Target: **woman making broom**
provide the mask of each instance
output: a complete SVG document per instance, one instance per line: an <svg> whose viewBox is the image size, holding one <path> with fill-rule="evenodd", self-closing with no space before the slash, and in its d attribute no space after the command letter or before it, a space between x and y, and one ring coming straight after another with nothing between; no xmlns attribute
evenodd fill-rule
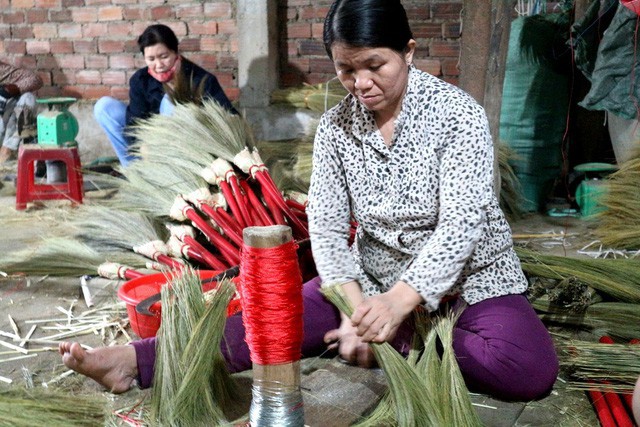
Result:
<svg viewBox="0 0 640 427"><path fill-rule="evenodd" d="M481 107L462 91L415 68L412 63L415 45L404 8L398 0L338 0L332 5L324 25L324 43L339 78L350 94L321 118L314 144L314 163L308 210L313 253L323 284L342 283L356 311L350 319L343 316L320 295L318 278L304 285L304 356L318 355L327 347L336 348L345 361L365 367L375 363L368 343L390 341L400 352L408 348L410 337L405 321L418 305L434 312L446 298L456 307L466 305L454 331L454 350L465 380L473 390L510 400L531 400L546 394L554 383L559 366L551 338L523 294L528 286L512 247L510 229L498 205L493 187L492 148L486 117ZM155 340L149 339L126 346L85 351L77 344L63 344L59 349L67 366L91 377L116 392L127 390L135 379L147 387L153 372ZM226 324L223 351L231 372L251 367L240 319L231 316ZM358 222L355 243L348 245L352 218Z"/></svg>
<svg viewBox="0 0 640 427"><path fill-rule="evenodd" d="M121 164L125 167L134 158L129 151L134 141L126 132L126 128L138 120L145 119L152 114L169 114L174 106L165 92L165 85L175 87L177 76L181 74L192 86L194 91L201 86L202 95L215 100L230 111L235 111L215 76L182 56L178 49L178 40L174 32L167 25L158 24L147 27L139 37L137 43L147 65L133 74L130 80L129 99L128 106L116 99L107 96L99 99L94 108L95 118L107 135Z"/></svg>

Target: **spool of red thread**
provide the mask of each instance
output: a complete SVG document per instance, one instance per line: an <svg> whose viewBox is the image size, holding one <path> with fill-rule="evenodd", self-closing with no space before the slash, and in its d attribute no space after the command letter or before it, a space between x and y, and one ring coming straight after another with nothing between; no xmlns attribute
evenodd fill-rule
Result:
<svg viewBox="0 0 640 427"><path fill-rule="evenodd" d="M245 339L248 344L253 364L253 397L250 418L251 426L272 425L276 420L278 425L304 425L302 399L300 391L300 363L303 328L302 280L296 251L297 246L293 240L291 228L281 225L260 227L248 227L243 230L243 246L240 265L243 308L243 321L246 333ZM283 417L288 418L284 424L279 423Z"/></svg>

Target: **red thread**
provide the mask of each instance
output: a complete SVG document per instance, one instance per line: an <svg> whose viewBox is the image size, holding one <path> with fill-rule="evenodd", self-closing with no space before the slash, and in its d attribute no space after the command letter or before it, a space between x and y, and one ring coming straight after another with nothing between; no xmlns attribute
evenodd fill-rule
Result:
<svg viewBox="0 0 640 427"><path fill-rule="evenodd" d="M263 365L272 365L289 363L300 359L303 334L302 278L296 253L297 245L294 241L272 248L256 248L244 245L241 255L241 282L243 313L242 315L246 333L245 339L249 347L252 362Z"/></svg>

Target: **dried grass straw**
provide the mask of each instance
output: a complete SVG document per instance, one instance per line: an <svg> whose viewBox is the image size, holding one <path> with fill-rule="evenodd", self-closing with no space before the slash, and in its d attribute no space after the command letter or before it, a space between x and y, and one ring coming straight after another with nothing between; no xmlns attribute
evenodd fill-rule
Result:
<svg viewBox="0 0 640 427"><path fill-rule="evenodd" d="M0 387L0 426L17 427L45 426L50 427L93 427L99 425L104 425L107 417L107 408L106 401L98 398L39 388L27 389L19 387Z"/></svg>
<svg viewBox="0 0 640 427"><path fill-rule="evenodd" d="M173 278L170 284L162 291L162 319L157 342L157 354L151 404L151 422L155 425L190 426L205 425L219 425L227 422L223 410L235 396L234 383L227 370L220 348L226 317L226 308L235 290L231 282L226 280L219 282L211 302L207 305L203 296L199 276L192 270L188 269L181 275Z"/></svg>
<svg viewBox="0 0 640 427"><path fill-rule="evenodd" d="M275 90L271 96L271 103L286 105L296 108L307 109L317 112L324 112L333 107L343 100L348 93L339 81L335 78L326 82L315 85L304 84L303 86Z"/></svg>
<svg viewBox="0 0 640 427"><path fill-rule="evenodd" d="M416 316L417 337L414 341L408 359L404 359L389 343L372 343L371 347L378 363L386 374L389 388L388 394L384 396L379 406L369 417L357 425L362 426L390 425L407 426L438 426L451 425L478 426L482 425L472 405L452 348L452 334L457 315L449 312L446 316L437 318L434 329L427 330L426 326L429 322L425 317ZM353 310L340 284L322 288L324 295L345 314L350 316ZM436 347L437 336L445 349L441 361L438 355ZM422 357L419 356L421 343L425 344Z"/></svg>

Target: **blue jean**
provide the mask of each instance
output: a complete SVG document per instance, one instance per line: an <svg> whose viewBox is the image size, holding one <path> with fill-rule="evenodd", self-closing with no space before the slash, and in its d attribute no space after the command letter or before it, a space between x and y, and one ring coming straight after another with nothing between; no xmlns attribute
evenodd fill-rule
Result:
<svg viewBox="0 0 640 427"><path fill-rule="evenodd" d="M122 166L126 167L131 161L137 158L129 153L130 147L130 141L125 138L124 133L126 125L126 111L127 107L125 103L112 97L106 96L99 99L94 106L94 116L96 120L105 132ZM174 106L166 94L161 103L159 113L163 115L171 115L173 111Z"/></svg>
<svg viewBox="0 0 640 427"><path fill-rule="evenodd" d="M558 372L558 361L551 337L524 295L508 295L489 299L467 307L462 313L454 329L453 348L465 381L471 390L488 394L502 399L527 401L538 398L549 392L555 382ZM324 333L340 326L340 313L319 291L321 281L317 278L304 284L303 291L304 317L304 339L302 345L302 357L318 356L325 353ZM224 341L221 349L230 372L238 372L252 368L248 346L245 339L241 313L228 318L225 326ZM156 338L152 337L132 343L135 348L139 375L138 380L141 387L151 387L154 371ZM399 352L404 353L409 349L414 328L406 321L400 328L392 344Z"/></svg>

